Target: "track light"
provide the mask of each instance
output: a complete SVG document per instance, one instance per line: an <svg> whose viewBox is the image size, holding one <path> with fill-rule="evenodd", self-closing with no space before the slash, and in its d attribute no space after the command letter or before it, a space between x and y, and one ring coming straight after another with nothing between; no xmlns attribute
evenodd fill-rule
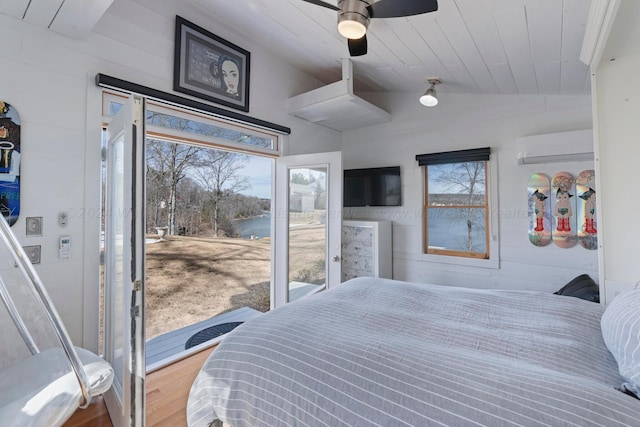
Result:
<svg viewBox="0 0 640 427"><path fill-rule="evenodd" d="M436 96L436 91L435 86L441 83L441 80L437 78L436 78L426 80L431 85L426 91L420 98L419 100L422 105L430 107L438 105L438 100Z"/></svg>
<svg viewBox="0 0 640 427"><path fill-rule="evenodd" d="M340 10L338 14L338 32L344 37L350 39L361 39L365 34L370 21L370 16L367 8L369 5L366 1L360 0L341 0L337 3Z"/></svg>

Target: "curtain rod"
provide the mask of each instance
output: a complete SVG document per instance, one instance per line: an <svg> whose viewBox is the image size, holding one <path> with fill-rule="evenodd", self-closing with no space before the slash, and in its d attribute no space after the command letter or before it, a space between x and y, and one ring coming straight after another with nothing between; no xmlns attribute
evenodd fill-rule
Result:
<svg viewBox="0 0 640 427"><path fill-rule="evenodd" d="M125 92L138 94L161 101L170 103L175 105L187 107L197 110L212 114L219 117L241 123L248 124L281 133L287 135L291 133L291 129L287 127L217 107L201 102L180 96L165 92L100 73L97 73L95 79L96 86L114 89Z"/></svg>

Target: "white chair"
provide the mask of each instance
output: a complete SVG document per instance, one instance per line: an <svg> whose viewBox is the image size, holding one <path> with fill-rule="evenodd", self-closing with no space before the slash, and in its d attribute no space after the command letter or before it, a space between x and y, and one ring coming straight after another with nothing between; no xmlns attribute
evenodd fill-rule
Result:
<svg viewBox="0 0 640 427"><path fill-rule="evenodd" d="M60 426L79 408L86 408L95 397L110 389L114 375L112 367L102 358L84 349L74 346L39 277L4 217L0 214L0 299L3 303L0 307L0 419L3 427L24 426Z"/></svg>

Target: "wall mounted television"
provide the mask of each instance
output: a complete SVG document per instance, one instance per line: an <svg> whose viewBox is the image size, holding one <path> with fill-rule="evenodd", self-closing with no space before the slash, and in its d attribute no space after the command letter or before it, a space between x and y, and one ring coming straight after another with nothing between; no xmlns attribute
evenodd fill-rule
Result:
<svg viewBox="0 0 640 427"><path fill-rule="evenodd" d="M401 206L402 202L401 193L401 183L400 166L394 166L390 167L367 168L361 169L348 169L344 170L343 184L343 207L349 207L382 206Z"/></svg>

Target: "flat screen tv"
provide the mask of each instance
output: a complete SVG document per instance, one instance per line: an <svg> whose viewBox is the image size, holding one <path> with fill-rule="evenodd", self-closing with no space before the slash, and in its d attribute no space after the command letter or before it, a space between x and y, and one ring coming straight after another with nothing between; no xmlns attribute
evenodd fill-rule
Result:
<svg viewBox="0 0 640 427"><path fill-rule="evenodd" d="M401 206L401 178L399 165L391 167L386 167L344 170L343 185L343 207L349 207L380 206Z"/></svg>

